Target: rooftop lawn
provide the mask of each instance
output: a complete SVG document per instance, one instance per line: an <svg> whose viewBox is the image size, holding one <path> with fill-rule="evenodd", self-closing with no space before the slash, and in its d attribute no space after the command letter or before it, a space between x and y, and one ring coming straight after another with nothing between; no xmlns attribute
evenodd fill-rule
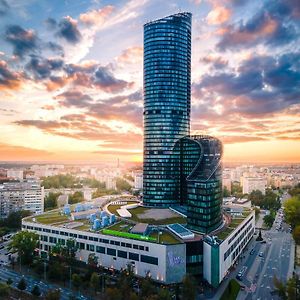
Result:
<svg viewBox="0 0 300 300"><path fill-rule="evenodd" d="M111 213L117 215L115 216L119 216L118 212L117 214L117 209L120 209L120 207L125 205L134 204L138 202L136 201L129 201L123 200L119 200L117 201L127 202L127 204L123 204L119 205L121 204L113 205L109 205L107 208ZM130 209L129 211L131 211Z"/></svg>
<svg viewBox="0 0 300 300"><path fill-rule="evenodd" d="M61 215L58 210L53 211L49 212L37 216L33 216L25 219L27 220L25 221L29 221L33 222L34 218L36 222L43 224L51 224L58 223L66 221L70 221L69 220L68 216L64 215Z"/></svg>
<svg viewBox="0 0 300 300"><path fill-rule="evenodd" d="M159 235L159 242L163 244L175 244L179 243L179 240L175 238L172 234L166 231L162 231L162 233L163 234ZM107 229L112 230L114 230L122 232L126 232L126 233L130 232L130 231L133 226L132 224L128 224L123 221L120 222L115 224L109 227L107 227ZM152 231L149 236L150 237L156 239L156 243L158 240L158 232L156 231Z"/></svg>
<svg viewBox="0 0 300 300"><path fill-rule="evenodd" d="M249 211L245 211L243 212L243 216L239 217L232 218L231 222L228 227L216 234L219 239L223 240L227 238L238 226L238 225L242 223L245 219L251 212L250 209Z"/></svg>

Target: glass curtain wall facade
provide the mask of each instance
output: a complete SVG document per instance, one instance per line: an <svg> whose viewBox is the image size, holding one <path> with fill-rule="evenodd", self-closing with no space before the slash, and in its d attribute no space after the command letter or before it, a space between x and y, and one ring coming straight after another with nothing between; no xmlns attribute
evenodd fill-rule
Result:
<svg viewBox="0 0 300 300"><path fill-rule="evenodd" d="M209 136L192 136L179 139L174 148L174 152L179 154L180 158L178 167L180 174L177 183L177 194L180 202L187 205L187 218L188 228L195 231L207 234L218 228L222 223L221 204L222 206L222 167L221 163L222 155L222 143L216 138Z"/></svg>
<svg viewBox="0 0 300 300"><path fill-rule="evenodd" d="M178 199L176 193L176 183L178 175L178 170L174 167L179 158L172 151L176 141L180 138L189 134L190 126L191 70L191 13L180 13L157 20L148 23L144 25L144 145L143 200L144 205L151 206L166 207L177 203Z"/></svg>

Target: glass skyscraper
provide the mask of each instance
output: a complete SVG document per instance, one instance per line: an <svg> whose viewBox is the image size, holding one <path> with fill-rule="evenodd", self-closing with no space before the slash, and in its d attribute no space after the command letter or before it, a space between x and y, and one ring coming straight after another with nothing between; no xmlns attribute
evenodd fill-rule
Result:
<svg viewBox="0 0 300 300"><path fill-rule="evenodd" d="M191 13L179 13L144 24L144 159L143 188L143 201L144 205L166 207L178 203L176 181L177 183L178 171L175 166L178 159L177 154L173 152L173 148L177 140L189 134L190 128L191 71Z"/></svg>
<svg viewBox="0 0 300 300"><path fill-rule="evenodd" d="M177 190L179 202L187 206L187 226L192 230L206 234L218 228L222 223L221 204L222 206L222 155L223 151L222 144L218 139L210 136L200 135L188 136L178 140L174 148L174 152L180 156L178 163L179 174L177 184Z"/></svg>

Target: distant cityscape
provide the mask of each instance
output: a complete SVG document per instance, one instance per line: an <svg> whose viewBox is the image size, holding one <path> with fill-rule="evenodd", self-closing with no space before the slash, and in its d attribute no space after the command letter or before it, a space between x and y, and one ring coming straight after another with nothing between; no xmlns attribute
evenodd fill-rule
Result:
<svg viewBox="0 0 300 300"><path fill-rule="evenodd" d="M144 23L144 87L143 126L144 142L142 164L125 162L116 157L114 163L43 163L36 161L32 163L1 162L0 170L0 299L30 299L34 298L51 299L165 300L240 299L300 299L300 164L223 163L224 146L219 138L199 133L191 135L191 95L192 91L191 74L193 67L191 59L192 13L180 12ZM110 77L106 75L104 81L110 81Z"/></svg>

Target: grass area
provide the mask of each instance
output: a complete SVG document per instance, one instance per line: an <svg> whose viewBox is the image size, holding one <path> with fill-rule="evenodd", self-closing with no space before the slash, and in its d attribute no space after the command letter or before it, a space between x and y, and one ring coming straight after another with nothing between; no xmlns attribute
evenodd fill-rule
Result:
<svg viewBox="0 0 300 300"><path fill-rule="evenodd" d="M234 229L234 228L227 227L227 228L223 230L217 234L217 237L222 240L226 239L226 237L230 235Z"/></svg>
<svg viewBox="0 0 300 300"><path fill-rule="evenodd" d="M34 218L35 218L36 222L38 222L42 224L52 224L67 221L70 219L65 215L61 215L58 211L53 211L41 215L31 218L30 222Z"/></svg>
<svg viewBox="0 0 300 300"><path fill-rule="evenodd" d="M227 228L223 230L218 233L217 232L217 237L222 240L226 239L235 229L236 228L240 225L251 212L252 211L246 211L243 213L243 217L238 217L232 218L232 220L228 227Z"/></svg>
<svg viewBox="0 0 300 300"><path fill-rule="evenodd" d="M107 208L111 213L117 215L115 216L119 216L119 214L117 212L118 208L119 210L121 206L129 204L134 204L138 202L136 201L129 201L123 200L119 200L117 201L127 202L127 204L125 204L119 205L121 204L113 205L109 205Z"/></svg>
<svg viewBox="0 0 300 300"><path fill-rule="evenodd" d="M174 217L157 220L150 218L145 219L143 218L138 217L138 215L145 213L150 208L139 206L139 207L127 210L133 215L131 216L130 220L140 223L146 223L154 225L164 225L177 223L182 224L186 224L186 218L185 218L180 215ZM109 205L108 208L109 211L117 216L119 216L118 212L117 214L117 209L119 209L121 205ZM128 201L128 205L129 204L137 203L135 201Z"/></svg>
<svg viewBox="0 0 300 300"><path fill-rule="evenodd" d="M163 230L161 235L159 235L159 242L163 244L178 244L179 242L172 234L164 231ZM158 241L158 233L156 232L151 232L151 234L149 236L157 239Z"/></svg>
<svg viewBox="0 0 300 300"><path fill-rule="evenodd" d="M181 224L185 224L187 219L179 215L175 217L168 218L157 220L151 218L147 219L141 218L137 216L144 213L150 208L142 207L139 207L129 210L132 215L131 221L132 220L136 222L146 223L156 225L164 225L177 223Z"/></svg>
<svg viewBox="0 0 300 300"><path fill-rule="evenodd" d="M223 294L220 299L221 300L234 300L236 299L240 289L240 285L239 284L235 279L231 279L228 284L228 285L225 290Z"/></svg>
<svg viewBox="0 0 300 300"><path fill-rule="evenodd" d="M178 244L179 242L171 233L164 231L162 231L162 233L159 237L159 242L163 244ZM107 228L107 229L112 230L123 232L127 232L126 233L130 232L130 231L133 226L133 225L125 223L126 222L122 221L120 222L115 224ZM157 243L158 239L158 235L157 231L152 231L149 235L150 238L154 238L156 241Z"/></svg>

